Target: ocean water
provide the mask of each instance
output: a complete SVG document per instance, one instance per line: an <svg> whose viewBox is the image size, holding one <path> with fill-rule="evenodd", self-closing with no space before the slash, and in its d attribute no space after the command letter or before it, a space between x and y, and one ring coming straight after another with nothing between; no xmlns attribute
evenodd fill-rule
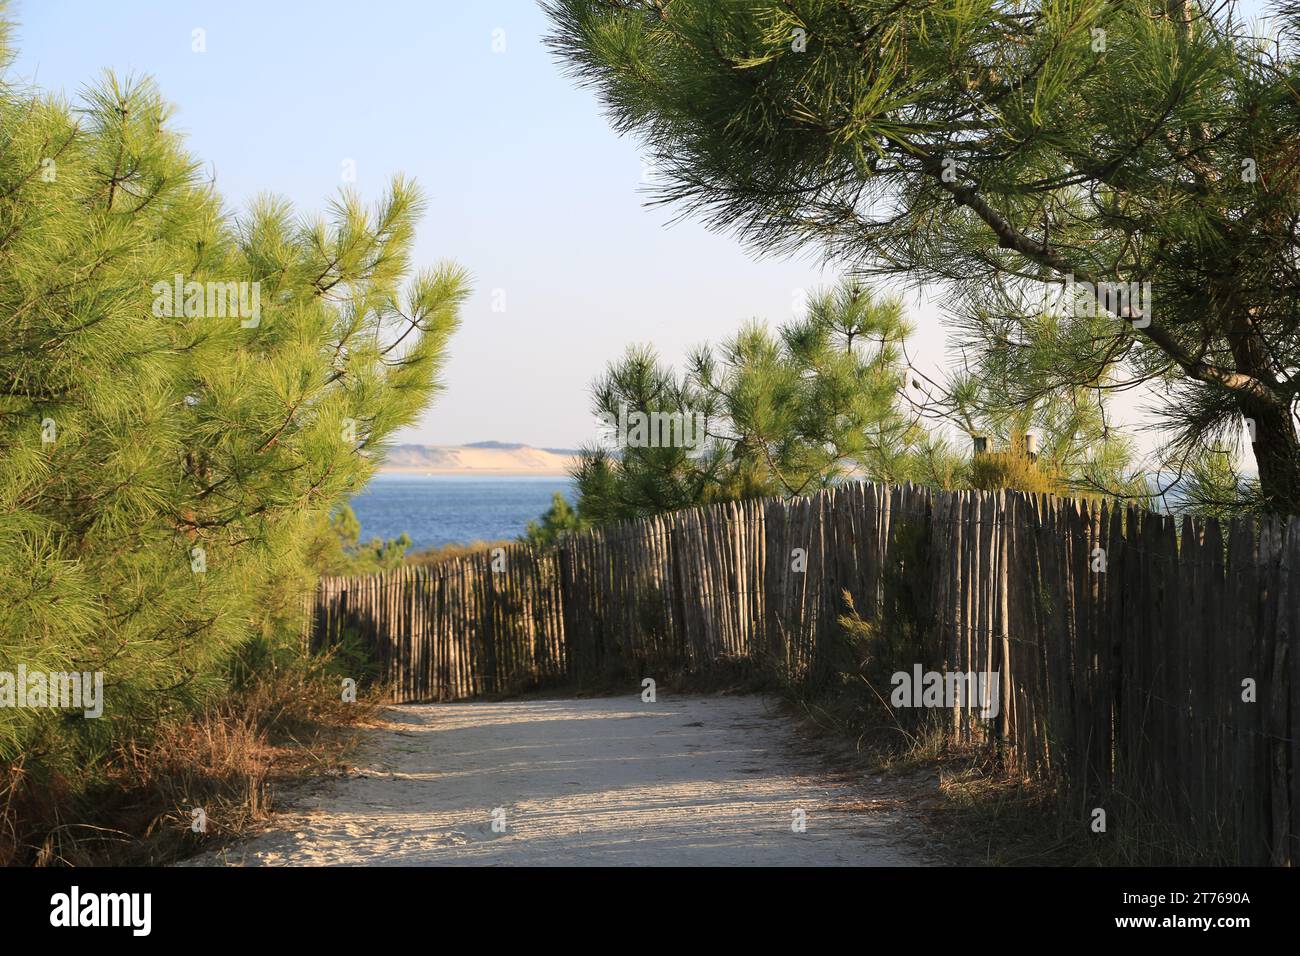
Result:
<svg viewBox="0 0 1300 956"><path fill-rule="evenodd" d="M363 542L375 537L390 539L407 532L416 551L448 544L511 539L524 532L527 521L537 519L550 505L552 496L557 490L574 502L573 482L565 477L498 477L379 474L350 503L360 523Z"/></svg>

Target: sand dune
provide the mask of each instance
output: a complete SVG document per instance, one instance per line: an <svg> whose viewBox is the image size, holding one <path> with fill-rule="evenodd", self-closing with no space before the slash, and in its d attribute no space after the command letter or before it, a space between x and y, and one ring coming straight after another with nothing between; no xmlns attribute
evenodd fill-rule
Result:
<svg viewBox="0 0 1300 956"><path fill-rule="evenodd" d="M552 450L498 443L483 443L478 445L442 446L407 444L393 446L378 470L385 473L489 475L508 476L562 476L567 474L574 458L573 453L562 449Z"/></svg>

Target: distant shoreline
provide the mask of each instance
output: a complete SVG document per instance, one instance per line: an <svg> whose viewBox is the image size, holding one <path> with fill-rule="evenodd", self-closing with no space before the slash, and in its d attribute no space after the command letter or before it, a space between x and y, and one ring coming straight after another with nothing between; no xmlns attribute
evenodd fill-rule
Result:
<svg viewBox="0 0 1300 956"><path fill-rule="evenodd" d="M566 477L578 458L572 450L534 448L526 445L495 442L482 442L473 445L443 446L400 444L387 449L384 460L378 463L378 473L442 476Z"/></svg>
<svg viewBox="0 0 1300 956"><path fill-rule="evenodd" d="M499 469L481 468L431 468L415 466L390 466L382 465L377 470L377 474L424 475L442 477L452 476L467 477L570 477L567 468L503 468Z"/></svg>

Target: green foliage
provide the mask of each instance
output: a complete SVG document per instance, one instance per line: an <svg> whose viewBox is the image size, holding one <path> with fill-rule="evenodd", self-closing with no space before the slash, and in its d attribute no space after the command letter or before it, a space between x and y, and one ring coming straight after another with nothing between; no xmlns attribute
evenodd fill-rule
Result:
<svg viewBox="0 0 1300 956"><path fill-rule="evenodd" d="M360 524L350 506L342 503L333 512L323 518L315 536L308 546L307 566L325 576L353 576L377 573L403 565L411 543L409 536L403 532L398 538L387 540L373 538L367 542L360 541Z"/></svg>
<svg viewBox="0 0 1300 956"><path fill-rule="evenodd" d="M1107 388L1115 383L1109 372L1093 386L1068 386L1057 380L1054 367L1047 365L1060 351L1041 343L1041 347L999 348L978 352L974 364L949 381L940 400L949 418L970 435L984 435L993 445L971 482L973 487L987 489L1003 487L1078 496L1119 496L1149 505L1152 487L1137 465L1133 440L1110 423ZM1031 434L1038 440L1036 463L1025 456L1026 437ZM1041 330L1058 327L1050 317L1026 323ZM1009 484L1000 483L998 472L1006 473Z"/></svg>
<svg viewBox="0 0 1300 956"><path fill-rule="evenodd" d="M414 185L398 176L374 208L345 192L322 217L298 217L284 200L264 196L244 214L230 215L170 124L171 110L152 83L105 76L75 109L52 95L0 85L0 590L0 670L105 672L105 720L69 720L44 710L0 710L0 759L54 745L42 729L58 725L94 750L116 729L204 699L225 682L225 663L247 640L299 627L302 595L312 577L307 545L335 506L366 483L392 432L413 420L436 392L442 356L466 291L465 274L450 264L413 274L409 256L423 203ZM259 312L214 312L211 292L168 302L176 275L185 283L245 283L244 303L257 288Z"/></svg>
<svg viewBox="0 0 1300 956"><path fill-rule="evenodd" d="M1171 492L1170 511L1226 519L1249 513L1258 499L1258 485L1256 481L1244 478L1233 465L1232 457L1228 452L1220 451L1197 456L1189 463L1187 468L1180 476L1180 483Z"/></svg>
<svg viewBox="0 0 1300 956"><path fill-rule="evenodd" d="M586 527L585 522L561 492L554 492L552 500L552 504L542 515L539 521L528 520L525 533L518 539L539 548L555 546L565 534L582 530Z"/></svg>
<svg viewBox="0 0 1300 956"><path fill-rule="evenodd" d="M1248 419L1259 476L1257 504L1282 512L1300 512L1300 450L1295 415L1300 397L1300 274L1296 256L1300 200L1300 109L1300 4L1274 3L1273 36L1261 41L1242 22L1235 3L1090 0L903 0L761 0L734 4L703 0L551 0L552 44L579 78L597 90L616 128L643 141L662 177L659 198L740 235L762 253L816 247L867 275L887 274L947 288L958 342L1009 412L1035 394L1080 392L1089 399L1142 386L1168 431L1167 459L1193 459ZM1105 283L1137 284L1136 294L1105 307Z"/></svg>
<svg viewBox="0 0 1300 956"><path fill-rule="evenodd" d="M1032 398L1010 398L1006 374L967 372L941 387L908 368L904 346L909 331L899 299L878 297L851 280L811 298L806 317L772 331L749 323L719 348L701 347L690 356L685 373L678 376L645 347L632 347L594 386L594 411L611 423L628 421L629 410L703 416L705 441L694 449L677 445L586 449L575 470L582 521L599 524L726 500L806 494L851 477L893 483L912 482L942 489L1010 489L1078 495L1122 494L1147 500L1146 479L1133 473L1131 441L1110 427L1098 397L1046 389ZM938 424L956 425L963 433L987 435L994 444L988 453L971 457L968 446L956 450ZM1028 429L1041 439L1036 462L1024 453ZM539 527L537 541L553 542Z"/></svg>
<svg viewBox="0 0 1300 956"><path fill-rule="evenodd" d="M898 399L904 364L902 345L909 331L898 299L878 297L852 282L810 297L806 316L775 331L750 323L716 349L705 346L692 353L682 376L661 365L649 348L633 348L594 385L594 411L612 424L627 421L634 412L697 417L704 430L697 443L623 444L616 454L602 447L584 450L574 475L580 493L580 515L594 524L659 513L721 500L807 493L857 473L888 482L912 478L920 466L916 457L926 438Z"/></svg>
<svg viewBox="0 0 1300 956"><path fill-rule="evenodd" d="M986 491L1003 489L1033 493L1064 494L1066 490L1062 481L1040 462L1032 459L1021 449L1013 447L1005 450L975 454L972 458L970 483L972 488Z"/></svg>

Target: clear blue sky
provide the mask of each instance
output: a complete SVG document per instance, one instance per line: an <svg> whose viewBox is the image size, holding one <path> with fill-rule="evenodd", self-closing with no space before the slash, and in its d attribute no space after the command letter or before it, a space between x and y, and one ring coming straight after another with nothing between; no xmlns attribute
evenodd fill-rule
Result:
<svg viewBox="0 0 1300 956"><path fill-rule="evenodd" d="M451 347L446 394L402 440L450 444L490 439L566 447L594 438L587 385L630 342L652 342L669 361L678 362L692 344L724 338L750 317L779 322L791 315L793 290L832 282L813 259L756 261L730 236L711 234L695 221L668 226L672 211L647 207L643 165L635 143L613 135L592 96L565 77L541 41L548 24L534 0L446 0L146 2L142 0L14 0L10 13L18 21L16 73L72 97L103 68L153 76L178 110L177 121L232 208L267 190L287 196L305 211L318 209L341 185L344 160L355 160L358 189L376 197L395 171L414 175L431 201L418 237L417 262L451 258L472 270L475 292ZM936 309L913 300L911 314L918 327L912 355L928 371L942 362L944 336ZM505 290L506 312L492 312L493 289ZM205 30L206 53L192 51L193 30ZM494 31L500 30L506 49L494 53Z"/></svg>

